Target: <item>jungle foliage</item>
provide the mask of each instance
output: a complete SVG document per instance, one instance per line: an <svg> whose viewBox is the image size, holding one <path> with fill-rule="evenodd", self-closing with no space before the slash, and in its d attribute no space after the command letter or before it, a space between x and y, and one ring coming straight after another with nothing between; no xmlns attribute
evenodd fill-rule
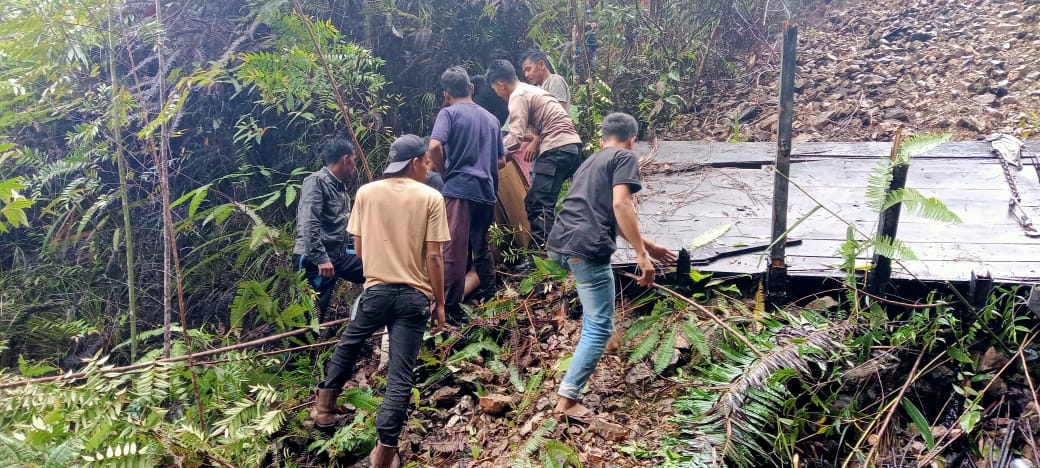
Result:
<svg viewBox="0 0 1040 468"><path fill-rule="evenodd" d="M321 437L303 425L310 387L321 370L321 351L285 353L280 348L313 345L314 335L295 335L260 349L236 350L187 366L184 357L278 332L316 328L311 294L289 265L299 184L319 163L312 149L331 134L355 136L376 174L393 134L428 132L440 103L436 77L449 65L462 64L475 75L491 60L540 46L573 86L575 116L585 140L593 143L599 117L614 109L638 115L647 135L670 123L673 114L694 111L714 80L738 74L737 55L772 35L779 21L810 2L615 1L261 0L157 2L150 0L6 0L0 8L0 368L0 383L81 371L82 379L0 388L0 458L31 466L102 465L109 466L311 464L352 461L373 445L376 397L364 390L344 395L358 415L332 437ZM712 308L726 327L686 301L661 293L647 293L628 307L638 312L624 325L624 359L677 383L675 433L658 447L627 446L626 454L665 465L786 465L813 444L830 458L862 461L877 456L870 437L886 430L890 414L898 412L932 452L943 442L936 422L951 414L967 440L979 447L992 369L980 368L978 355L989 348L1026 360L1026 348L1036 336L1036 319L1022 307L1024 290L1001 289L981 307L966 307L953 288L912 307L893 306L862 295L861 257L867 253L913 258L898 242L851 230L839 252L846 275L834 306L767 310L754 290L693 272L692 301ZM558 373L558 362L529 368L515 358L534 325L522 302L538 289L562 303L575 302L564 272L545 260L512 291L472 312L479 323L457 342L430 341L420 357L423 392L455 373L462 363L479 363L516 397L511 421L529 416L540 392ZM892 168L943 138L924 136L907 141L896 160L881 160L864 200L879 211L899 203L911 214L947 223L958 219L947 207L910 189L885 192ZM581 466L576 448L553 437L566 429L549 418L533 429L511 456L515 465ZM916 383L943 370L939 385L958 393L952 410L929 404L943 393ZM898 362L877 382L863 378L859 369L894 356ZM175 318L177 283L184 292L184 321ZM596 59L591 54L585 31L596 32ZM897 395L875 391L893 386L905 390ZM843 388L859 384L864 390L851 396ZM362 170L353 186L367 181Z"/></svg>

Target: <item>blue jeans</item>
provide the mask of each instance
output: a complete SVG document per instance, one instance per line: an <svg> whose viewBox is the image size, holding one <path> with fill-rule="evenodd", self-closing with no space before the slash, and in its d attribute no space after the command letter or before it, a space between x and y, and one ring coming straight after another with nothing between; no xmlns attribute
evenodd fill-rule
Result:
<svg viewBox="0 0 1040 468"><path fill-rule="evenodd" d="M613 332L614 326L615 283L611 265L591 263L581 258L552 252L548 252L550 259L573 274L583 314L582 328L579 340L568 369L559 387L558 394L571 399L578 400L582 391L596 367Z"/></svg>

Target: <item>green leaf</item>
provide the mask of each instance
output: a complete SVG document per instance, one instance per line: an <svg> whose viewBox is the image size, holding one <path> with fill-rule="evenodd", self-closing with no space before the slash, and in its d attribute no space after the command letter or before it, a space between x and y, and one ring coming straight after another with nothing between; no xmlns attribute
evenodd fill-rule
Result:
<svg viewBox="0 0 1040 468"><path fill-rule="evenodd" d="M682 324L684 334L693 349L703 356L710 356L710 349L705 335L695 324L689 321L687 321Z"/></svg>
<svg viewBox="0 0 1040 468"><path fill-rule="evenodd" d="M690 242L689 247L690 251L695 250L721 237L731 229L732 225L733 224L729 223L712 228L697 236Z"/></svg>
<svg viewBox="0 0 1040 468"><path fill-rule="evenodd" d="M941 201L933 197L928 197L916 190L911 188L903 188L889 193L882 208L884 210L897 204L902 204L903 209L906 214L919 216L923 218L935 221L947 223L961 223L962 221L957 214L953 212Z"/></svg>
<svg viewBox="0 0 1040 468"><path fill-rule="evenodd" d="M633 350L630 356L629 362L634 363L639 361L652 353L655 350L657 345L660 340L660 330L656 329L650 332Z"/></svg>
<svg viewBox="0 0 1040 468"><path fill-rule="evenodd" d="M664 338L658 348L654 362L654 371L659 374L667 368L676 352L675 346L677 339L677 332L676 327L672 327L664 336Z"/></svg>
<svg viewBox="0 0 1040 468"><path fill-rule="evenodd" d="M288 207L295 201L297 195L297 191L295 187L291 185L287 185L285 192L285 206Z"/></svg>
<svg viewBox="0 0 1040 468"><path fill-rule="evenodd" d="M930 426L924 416L908 398L904 397L901 401L901 404L922 435L929 450L933 449L935 445L934 435L933 434Z"/></svg>
<svg viewBox="0 0 1040 468"><path fill-rule="evenodd" d="M206 184L195 191L195 193L192 197L191 201L189 205L189 209L188 213L189 217L194 217L198 209L201 204L206 198L208 194L208 190L211 184Z"/></svg>
<svg viewBox="0 0 1040 468"><path fill-rule="evenodd" d="M973 366L975 362L966 353L957 347L951 346L946 349L947 354L956 361Z"/></svg>

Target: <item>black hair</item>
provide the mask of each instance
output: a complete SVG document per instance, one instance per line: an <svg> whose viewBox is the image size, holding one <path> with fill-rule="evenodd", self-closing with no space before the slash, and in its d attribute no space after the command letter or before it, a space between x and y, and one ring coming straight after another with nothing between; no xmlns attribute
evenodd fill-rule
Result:
<svg viewBox="0 0 1040 468"><path fill-rule="evenodd" d="M475 75L470 78L473 88L473 101L496 117L499 121L500 125L504 125L508 117L508 106L505 100L501 99L493 90L483 75Z"/></svg>
<svg viewBox="0 0 1040 468"><path fill-rule="evenodd" d="M545 63L547 68L550 73L555 73L554 68L550 62L546 54L542 50L536 49L531 49L524 53L521 59L521 63L524 61L529 61L535 63L541 61Z"/></svg>
<svg viewBox="0 0 1040 468"><path fill-rule="evenodd" d="M452 66L443 72L440 78L441 87L453 98L464 98L470 96L470 79L466 70L458 66Z"/></svg>
<svg viewBox="0 0 1040 468"><path fill-rule="evenodd" d="M333 137L326 141L322 146L320 154L326 164L333 164L339 161L345 155L353 156L355 153L355 147L349 140L343 137Z"/></svg>
<svg viewBox="0 0 1040 468"><path fill-rule="evenodd" d="M486 75L487 82L492 85L498 82L504 82L510 84L518 81L514 65L506 60L493 60L489 66Z"/></svg>
<svg viewBox="0 0 1040 468"><path fill-rule="evenodd" d="M624 141L638 134L638 124L635 118L628 114L617 112L607 115L602 122L601 127L602 139L614 138L618 141Z"/></svg>

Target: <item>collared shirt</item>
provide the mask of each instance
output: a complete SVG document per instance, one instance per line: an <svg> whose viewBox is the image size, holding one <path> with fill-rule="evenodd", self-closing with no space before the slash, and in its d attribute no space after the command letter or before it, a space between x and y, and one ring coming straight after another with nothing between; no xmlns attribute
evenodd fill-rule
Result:
<svg viewBox="0 0 1040 468"><path fill-rule="evenodd" d="M320 264L330 261L328 254L337 255L348 246L349 235L346 229L350 215L350 197L344 183L333 174L326 166L305 178L302 185L298 208L297 231L293 253L304 256L313 263Z"/></svg>
<svg viewBox="0 0 1040 468"><path fill-rule="evenodd" d="M514 151L518 148L528 128L532 128L541 138L539 154L571 144L581 145L580 138L570 117L552 94L541 88L524 83L518 83L509 100L508 132L504 138L504 143L507 150Z"/></svg>

